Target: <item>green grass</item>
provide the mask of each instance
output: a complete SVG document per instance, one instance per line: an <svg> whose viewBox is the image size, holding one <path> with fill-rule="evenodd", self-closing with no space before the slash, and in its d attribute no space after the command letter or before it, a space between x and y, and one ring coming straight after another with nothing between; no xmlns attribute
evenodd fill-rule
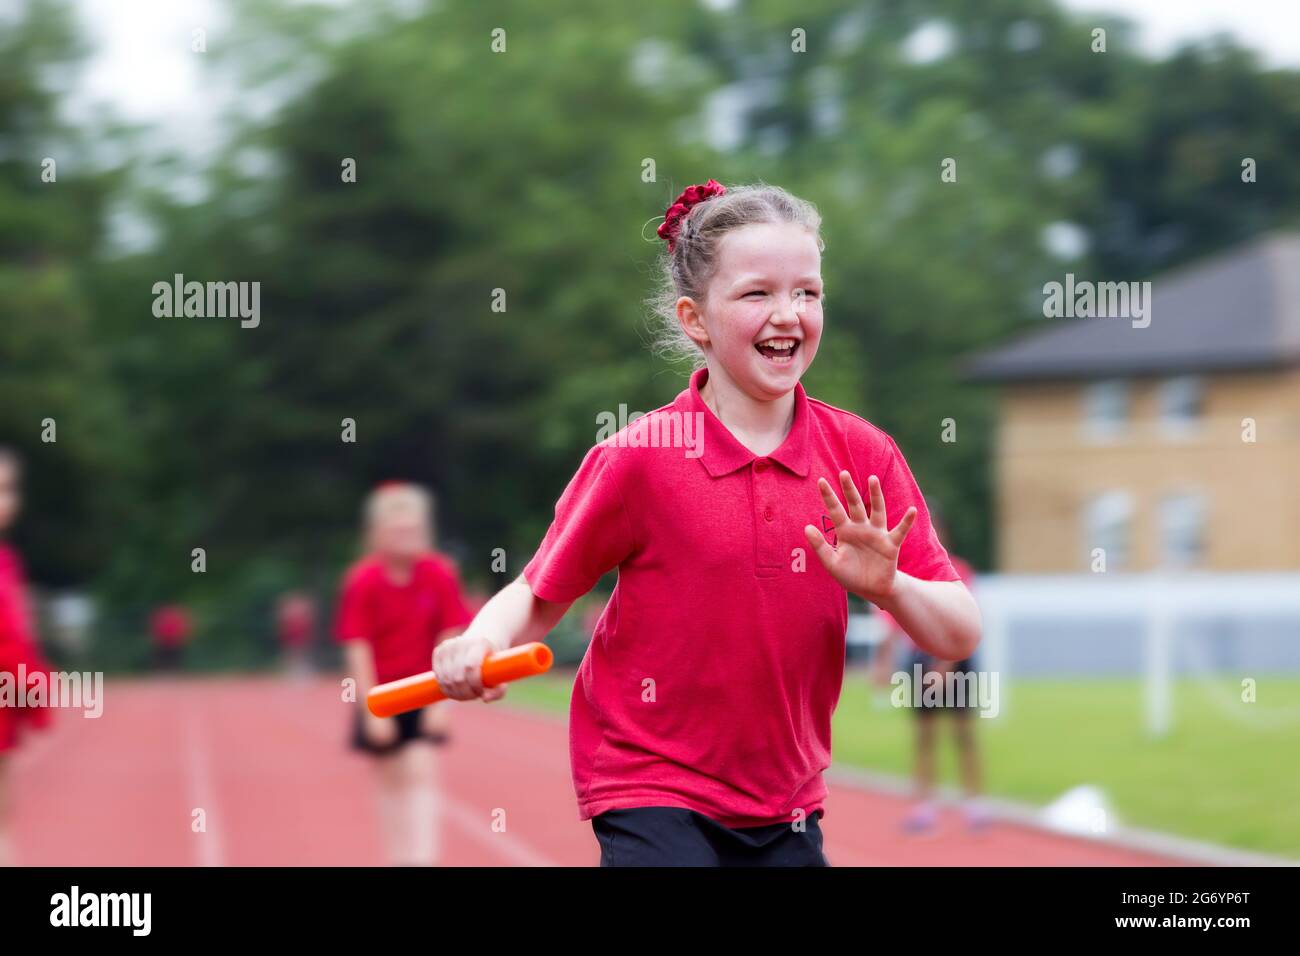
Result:
<svg viewBox="0 0 1300 956"><path fill-rule="evenodd" d="M977 719L989 793L1041 806L1077 784L1096 784L1108 794L1121 823L1262 852L1300 859L1300 678L1260 678L1257 703L1241 703L1235 682L1186 682L1176 685L1174 732L1158 741L1144 735L1140 683L1133 680L1025 681L1010 687L1005 714L995 719ZM849 671L834 722L835 761L903 776L911 767L912 714L886 706L860 672ZM507 700L519 706L566 714L573 675L561 673L512 685ZM952 748L944 737L939 768L945 781L956 782Z"/></svg>
<svg viewBox="0 0 1300 956"><path fill-rule="evenodd" d="M574 679L574 672L557 670L548 674L511 684L504 699L506 703L537 710L541 710L567 716Z"/></svg>

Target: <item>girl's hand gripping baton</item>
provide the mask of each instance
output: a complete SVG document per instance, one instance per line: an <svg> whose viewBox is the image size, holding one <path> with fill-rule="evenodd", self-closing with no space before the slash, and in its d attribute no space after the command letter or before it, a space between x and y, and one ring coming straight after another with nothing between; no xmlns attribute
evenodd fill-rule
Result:
<svg viewBox="0 0 1300 956"><path fill-rule="evenodd" d="M373 687L367 695L367 705L370 712L377 717L389 717L443 700L445 696L432 670ZM487 655L482 662L482 682L485 687L494 687L501 684L546 672L552 666L553 653L544 643L536 642L518 646L505 651Z"/></svg>

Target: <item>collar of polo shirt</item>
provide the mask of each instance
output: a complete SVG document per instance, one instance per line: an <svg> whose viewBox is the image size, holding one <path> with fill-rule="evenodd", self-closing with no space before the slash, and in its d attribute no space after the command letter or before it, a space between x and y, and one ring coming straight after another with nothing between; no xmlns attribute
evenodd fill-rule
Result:
<svg viewBox="0 0 1300 956"><path fill-rule="evenodd" d="M721 477L748 465L759 457L735 438L702 399L700 389L708 378L708 368L701 368L692 373L689 390L678 400L687 406L683 410L692 413L702 413L704 426L702 464L712 477ZM799 477L807 477L809 469L809 439L810 417L806 392L801 384L796 384L794 416L791 429L783 443L767 457L781 465Z"/></svg>

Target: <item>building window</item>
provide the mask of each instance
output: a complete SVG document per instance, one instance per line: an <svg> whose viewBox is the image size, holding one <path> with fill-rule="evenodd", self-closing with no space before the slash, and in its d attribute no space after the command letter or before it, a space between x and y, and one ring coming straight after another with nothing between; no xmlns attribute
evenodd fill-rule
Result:
<svg viewBox="0 0 1300 956"><path fill-rule="evenodd" d="M1202 418L1204 406L1204 389L1203 380L1196 376L1180 376L1164 380L1159 386L1159 416L1162 429L1167 435L1184 436L1195 430Z"/></svg>
<svg viewBox="0 0 1300 956"><path fill-rule="evenodd" d="M1161 501L1159 510L1161 561L1163 566L1171 568L1186 568L1200 565L1204 554L1206 509L1203 496L1191 493L1180 493L1167 496Z"/></svg>
<svg viewBox="0 0 1300 956"><path fill-rule="evenodd" d="M1126 492L1114 491L1102 494L1092 499L1088 504L1085 515L1085 526L1086 564L1092 569L1121 570L1130 565L1133 506L1132 497ZM1098 561L1098 548L1105 563Z"/></svg>
<svg viewBox="0 0 1300 956"><path fill-rule="evenodd" d="M1085 428L1088 435L1096 440L1110 440L1123 433L1129 418L1131 399L1129 382L1122 380L1106 380L1090 383L1085 392Z"/></svg>

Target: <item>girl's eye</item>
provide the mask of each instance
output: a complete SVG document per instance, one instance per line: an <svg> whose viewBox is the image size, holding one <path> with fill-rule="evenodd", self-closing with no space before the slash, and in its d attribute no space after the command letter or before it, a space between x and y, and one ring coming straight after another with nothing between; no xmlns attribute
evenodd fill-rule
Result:
<svg viewBox="0 0 1300 956"><path fill-rule="evenodd" d="M752 290L752 291L745 293L743 297L760 296L767 294L761 290Z"/></svg>
<svg viewBox="0 0 1300 956"><path fill-rule="evenodd" d="M796 290L795 295L796 298L803 297L818 299L821 293L817 290L802 289L800 290Z"/></svg>

